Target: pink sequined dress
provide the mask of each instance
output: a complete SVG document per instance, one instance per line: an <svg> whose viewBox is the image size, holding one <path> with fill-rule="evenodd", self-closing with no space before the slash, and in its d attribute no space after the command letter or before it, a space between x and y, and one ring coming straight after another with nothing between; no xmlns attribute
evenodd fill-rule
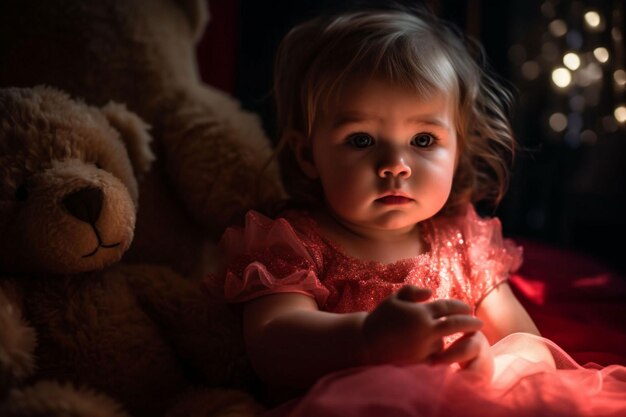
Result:
<svg viewBox="0 0 626 417"><path fill-rule="evenodd" d="M407 284L431 288L435 299L451 298L460 299L475 308L485 296L522 263L522 249L502 237L500 222L496 219L482 219L469 204L458 216L433 218L420 224L421 232L428 249L425 253L389 264L353 258L321 233L316 221L306 211L290 211L273 220L253 211L247 213L245 227L228 228L221 242L226 267L224 273L210 280L209 286L223 288L223 296L230 302L245 302L264 295L289 292L300 293L314 298L321 310L338 313L370 311L386 297ZM626 368L616 365L603 368L596 366L580 366L550 340L519 333L506 337L491 348L501 364L491 382L470 372L443 365L371 366L345 370L324 377L303 397L270 411L270 416L525 416L626 416ZM547 364L532 362L516 357L514 352L533 339L540 340L551 350L559 369L555 370Z"/></svg>

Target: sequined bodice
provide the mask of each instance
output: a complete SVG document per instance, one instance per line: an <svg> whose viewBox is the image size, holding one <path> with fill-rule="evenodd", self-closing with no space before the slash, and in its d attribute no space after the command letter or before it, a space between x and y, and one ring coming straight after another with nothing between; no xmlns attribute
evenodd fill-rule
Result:
<svg viewBox="0 0 626 417"><path fill-rule="evenodd" d="M357 259L346 254L339 245L323 235L313 217L304 211L290 211L277 220L270 220L255 212L248 213L245 229L230 229L222 241L228 264L225 276L225 296L232 301L242 301L273 292L300 292L314 297L322 310L339 313L371 310L383 299L407 284L430 288L435 298L457 298L475 307L490 290L508 277L509 271L517 267L521 261L521 250L502 238L498 219L480 219L471 206L463 213L457 217L431 219L420 225L424 240L429 248L428 252L389 264Z"/></svg>

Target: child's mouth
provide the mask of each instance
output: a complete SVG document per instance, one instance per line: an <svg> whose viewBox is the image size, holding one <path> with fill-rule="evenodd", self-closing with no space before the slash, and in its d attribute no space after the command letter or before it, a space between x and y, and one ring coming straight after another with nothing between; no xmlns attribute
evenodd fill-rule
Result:
<svg viewBox="0 0 626 417"><path fill-rule="evenodd" d="M377 199L374 201L387 205L401 205L410 203L414 200L412 199L404 196L396 195L389 195Z"/></svg>

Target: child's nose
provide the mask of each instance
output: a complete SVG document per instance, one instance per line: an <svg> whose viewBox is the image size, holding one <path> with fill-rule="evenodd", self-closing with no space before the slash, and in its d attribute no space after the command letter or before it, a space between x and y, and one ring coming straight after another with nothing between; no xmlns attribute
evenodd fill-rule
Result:
<svg viewBox="0 0 626 417"><path fill-rule="evenodd" d="M410 176L412 172L409 164L407 163L406 158L401 152L394 151L390 151L383 162L379 165L378 173L381 178L390 177L399 177L406 178Z"/></svg>

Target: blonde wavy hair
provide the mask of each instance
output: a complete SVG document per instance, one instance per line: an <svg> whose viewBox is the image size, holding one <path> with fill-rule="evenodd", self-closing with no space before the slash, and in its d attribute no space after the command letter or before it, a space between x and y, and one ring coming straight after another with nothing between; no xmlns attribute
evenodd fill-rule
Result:
<svg viewBox="0 0 626 417"><path fill-rule="evenodd" d="M368 10L315 18L293 28L283 39L279 46L275 62L274 85L279 140L277 150L282 178L287 191L294 201L305 204L315 204L323 201L321 185L302 174L287 140L289 131L296 131L308 136L322 107L340 92L342 86L355 77L372 77L412 91L417 95L426 96L439 92L448 94L456 108L456 128L458 140L459 158L450 196L442 212L454 211L458 207L469 202L488 201L498 204L505 194L509 177L509 169L515 150L515 143L508 117L512 97L488 71L482 59L482 50L478 44L464 38L447 24L426 12Z"/></svg>

